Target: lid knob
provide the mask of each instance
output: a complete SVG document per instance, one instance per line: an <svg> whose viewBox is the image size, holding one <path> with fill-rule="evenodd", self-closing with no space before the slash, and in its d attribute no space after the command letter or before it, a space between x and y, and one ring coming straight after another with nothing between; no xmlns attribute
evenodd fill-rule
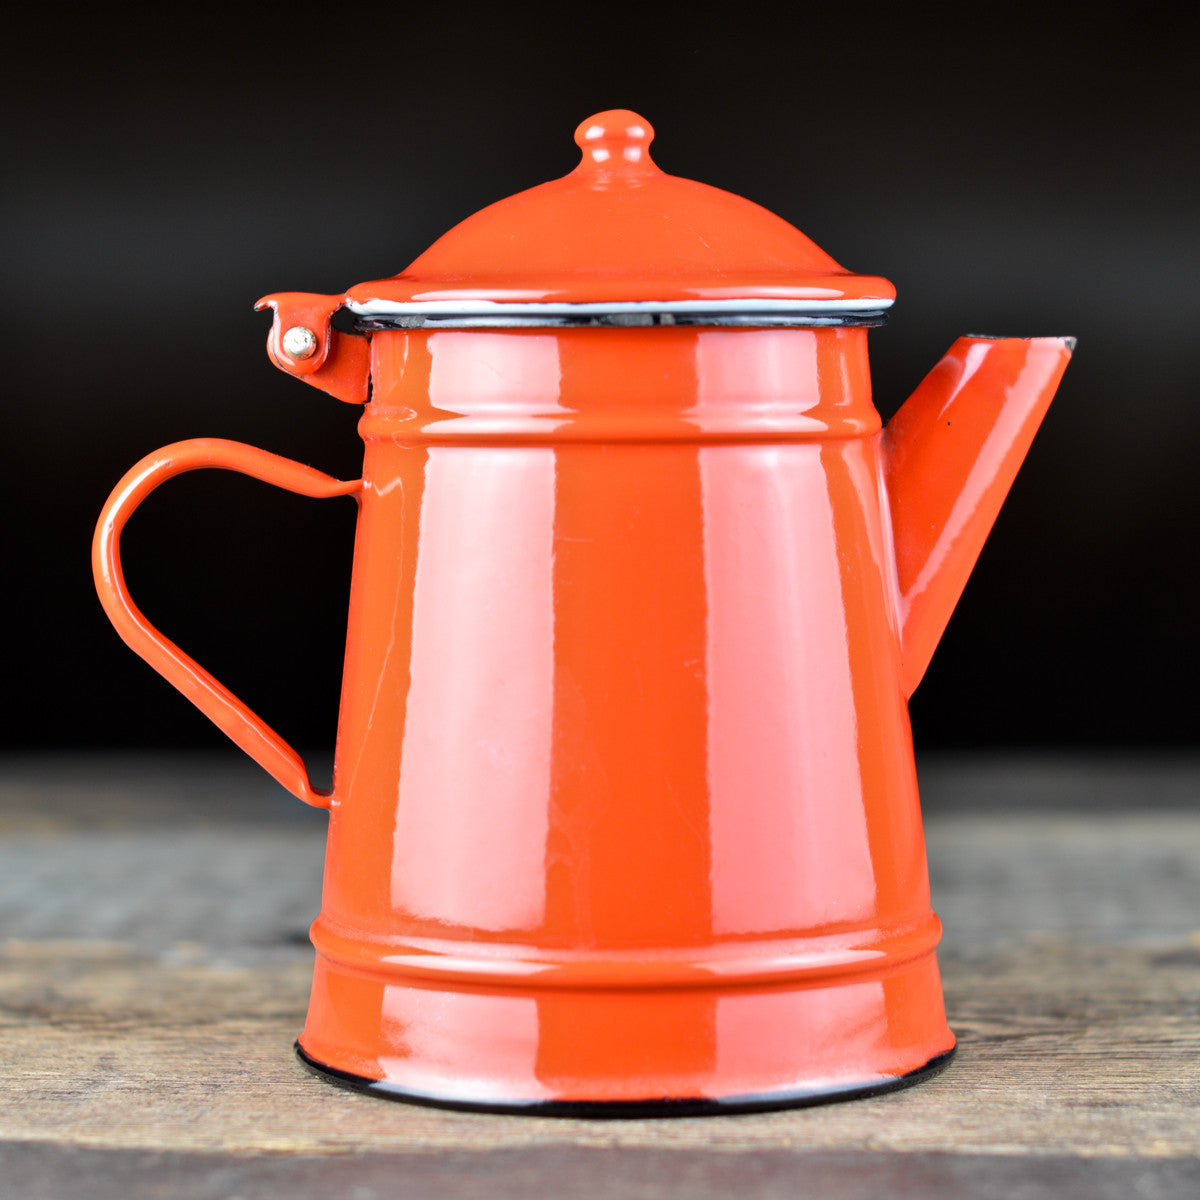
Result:
<svg viewBox="0 0 1200 1200"><path fill-rule="evenodd" d="M580 169L585 171L623 169L658 170L648 154L648 147L654 136L654 130L646 119L629 110L617 109L596 114L580 124L575 133L575 142L583 152Z"/></svg>

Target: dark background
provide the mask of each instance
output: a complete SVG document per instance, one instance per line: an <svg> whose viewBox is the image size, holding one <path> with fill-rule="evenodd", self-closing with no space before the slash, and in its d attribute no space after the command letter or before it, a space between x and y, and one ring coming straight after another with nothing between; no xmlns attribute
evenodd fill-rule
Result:
<svg viewBox="0 0 1200 1200"><path fill-rule="evenodd" d="M597 109L632 107L654 123L661 167L749 196L800 227L850 269L888 276L900 290L890 326L871 335L877 405L886 418L960 333L1078 335L1078 353L911 710L921 747L1191 746L1195 729L1200 341L1196 338L1200 97L1194 28L1178 25L1184 7L952 8L800 3L786 5L247 6L233 24L218 11L183 5L153 17L43 9L8 22L4 88L3 471L8 713L1 727L9 747L218 745L222 736L117 640L93 595L87 558L93 523L110 488L137 458L163 443L203 434L249 441L349 478L359 471L358 411L274 370L263 351L269 320L250 305L270 290L330 292L398 271L448 227L490 201L572 169L574 125ZM130 523L124 550L131 590L149 616L297 745L333 743L354 505L300 499L219 471L174 480Z"/></svg>

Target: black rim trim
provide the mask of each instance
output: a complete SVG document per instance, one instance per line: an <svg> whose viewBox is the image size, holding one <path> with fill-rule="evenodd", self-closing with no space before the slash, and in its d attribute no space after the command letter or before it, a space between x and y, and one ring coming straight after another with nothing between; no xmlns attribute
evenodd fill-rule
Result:
<svg viewBox="0 0 1200 1200"><path fill-rule="evenodd" d="M414 1092L384 1081L377 1081L322 1064L307 1054L298 1041L294 1044L298 1058L312 1073L335 1085L386 1099L430 1107L475 1112L552 1117L606 1119L685 1117L768 1111L870 1097L911 1087L941 1072L952 1060L956 1047L934 1057L922 1067L904 1075L866 1083L837 1085L825 1088L742 1095L723 1098L671 1097L634 1101L552 1101L542 1100L474 1101Z"/></svg>
<svg viewBox="0 0 1200 1200"><path fill-rule="evenodd" d="M827 316L797 313L745 313L741 314L649 312L572 315L540 315L404 314L355 318L354 328L358 333L422 327L456 329L482 328L575 327L606 327L627 328L673 326L731 327L743 328L766 327L876 327L887 323L887 313L883 310L866 310Z"/></svg>

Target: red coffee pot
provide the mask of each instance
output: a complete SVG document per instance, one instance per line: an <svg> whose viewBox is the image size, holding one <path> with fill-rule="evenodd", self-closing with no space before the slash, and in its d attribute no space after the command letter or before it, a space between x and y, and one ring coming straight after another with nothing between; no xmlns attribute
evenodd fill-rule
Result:
<svg viewBox="0 0 1200 1200"><path fill-rule="evenodd" d="M300 1055L320 1072L379 1094L468 1108L610 1114L718 1111L805 1103L901 1086L943 1065L955 1044L943 1012L907 705L1070 356L1071 339L961 339L884 430L871 403L866 328L882 323L895 291L884 279L850 274L784 220L737 196L661 172L649 158L650 125L632 112L612 111L579 126L582 163L569 175L490 206L450 231L400 275L332 296L274 294L269 353L278 367L365 409L363 479L344 482L249 446L211 439L177 443L143 459L115 489L97 528L94 568L102 602L124 639L298 797L331 813L322 911L312 929L317 965ZM145 620L123 585L118 538L128 514L165 478L198 467L230 468L311 496L353 495L360 504L333 790L315 792L298 756L271 728ZM331 328L336 309L354 315L354 334Z"/></svg>

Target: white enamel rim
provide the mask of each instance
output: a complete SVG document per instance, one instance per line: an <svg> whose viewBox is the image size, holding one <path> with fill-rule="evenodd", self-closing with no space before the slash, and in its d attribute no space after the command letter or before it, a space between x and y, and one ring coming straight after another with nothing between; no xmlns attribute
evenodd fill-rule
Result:
<svg viewBox="0 0 1200 1200"><path fill-rule="evenodd" d="M724 314L783 313L833 315L843 313L875 312L892 307L893 299L749 299L597 302L564 303L544 302L512 302L481 299L474 300L395 301L383 299L347 300L344 307L357 316L367 318L413 315L442 316L571 316L612 315L634 313L673 314Z"/></svg>

